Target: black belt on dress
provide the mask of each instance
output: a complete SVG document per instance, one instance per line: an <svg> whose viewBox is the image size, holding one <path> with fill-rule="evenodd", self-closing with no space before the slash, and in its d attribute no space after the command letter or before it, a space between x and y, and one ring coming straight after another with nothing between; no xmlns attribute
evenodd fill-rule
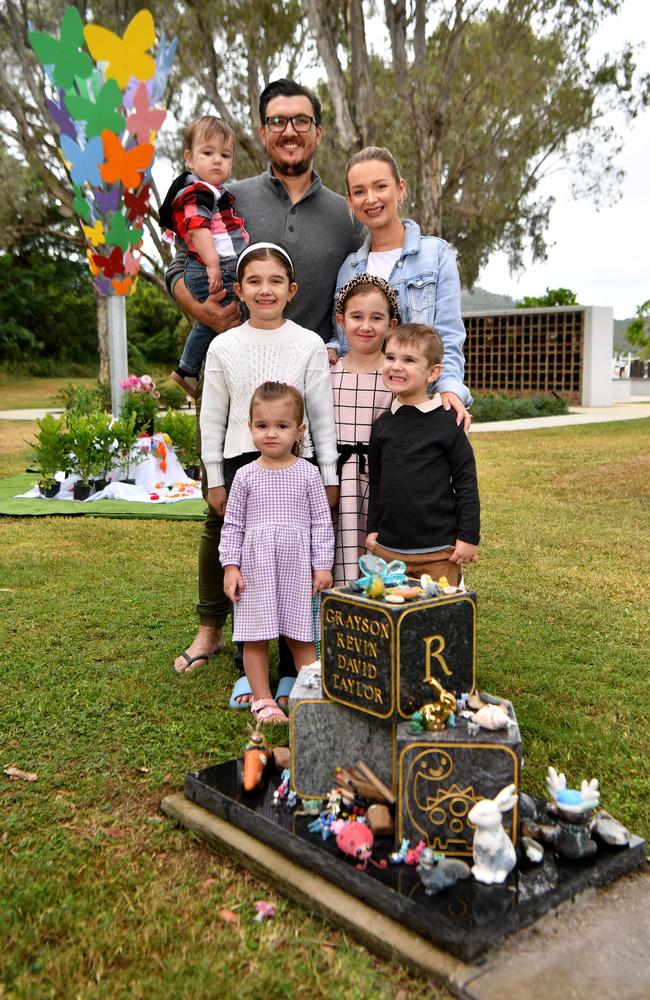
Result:
<svg viewBox="0 0 650 1000"><path fill-rule="evenodd" d="M359 459L359 470L362 474L366 472L366 459L365 457L368 453L368 444L357 442L354 444L337 442L337 447L339 451L339 457L337 463L337 474L340 478L343 467L353 455L357 455Z"/></svg>

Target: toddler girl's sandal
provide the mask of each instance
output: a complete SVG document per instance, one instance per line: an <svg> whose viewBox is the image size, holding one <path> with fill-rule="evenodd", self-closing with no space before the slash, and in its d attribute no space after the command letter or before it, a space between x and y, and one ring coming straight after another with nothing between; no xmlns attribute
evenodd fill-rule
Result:
<svg viewBox="0 0 650 1000"><path fill-rule="evenodd" d="M258 725L264 725L270 723L288 723L289 719L286 715L273 699L259 699L251 704L251 712L255 720Z"/></svg>

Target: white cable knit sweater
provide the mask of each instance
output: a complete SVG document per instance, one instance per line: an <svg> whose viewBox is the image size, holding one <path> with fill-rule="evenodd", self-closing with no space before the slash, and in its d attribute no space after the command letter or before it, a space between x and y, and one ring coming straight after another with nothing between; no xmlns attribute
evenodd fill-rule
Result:
<svg viewBox="0 0 650 1000"><path fill-rule="evenodd" d="M269 330L254 328L247 322L213 338L206 357L200 420L201 434L201 455L206 471L209 488L224 485L223 460L256 450L248 426L250 400L255 389L265 381L287 382L299 390L304 397L307 425L302 454L307 457L313 454L312 439L324 485L338 485L336 466L338 456L331 381L327 353L322 339L315 333L287 319L280 328Z"/></svg>

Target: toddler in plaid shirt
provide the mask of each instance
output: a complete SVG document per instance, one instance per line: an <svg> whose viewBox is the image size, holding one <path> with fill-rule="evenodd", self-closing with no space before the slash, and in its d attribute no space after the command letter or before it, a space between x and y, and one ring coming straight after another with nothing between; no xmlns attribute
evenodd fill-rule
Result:
<svg viewBox="0 0 650 1000"><path fill-rule="evenodd" d="M243 220L232 209L236 198L223 186L231 175L234 153L234 133L228 124L215 116L206 115L192 121L186 131L185 161L188 168L174 180L160 208L160 224L164 229L181 238L187 246L188 255L183 278L188 289L199 302L225 287L227 292L220 304L225 305L234 299L233 285L236 280L236 264L239 255L250 242ZM203 323L195 323L191 330L178 366L171 376L193 399L196 395L200 370L215 332Z"/></svg>

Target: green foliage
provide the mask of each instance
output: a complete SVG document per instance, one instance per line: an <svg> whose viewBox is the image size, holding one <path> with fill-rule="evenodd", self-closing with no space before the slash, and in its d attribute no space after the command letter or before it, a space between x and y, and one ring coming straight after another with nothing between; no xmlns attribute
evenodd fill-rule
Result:
<svg viewBox="0 0 650 1000"><path fill-rule="evenodd" d="M158 411L158 402L151 393L145 392L127 392L123 394L119 416L128 420L133 415L135 419L135 429L137 433L149 433Z"/></svg>
<svg viewBox="0 0 650 1000"><path fill-rule="evenodd" d="M51 414L49 414L37 421L39 432L34 442L30 442L34 454L34 458L41 473L40 486L45 488L53 484L56 472L61 471L67 467L67 444L64 417L56 418Z"/></svg>
<svg viewBox="0 0 650 1000"><path fill-rule="evenodd" d="M186 406L187 402L187 397L184 391L174 382L170 379L164 379L161 381L157 381L157 388L159 392L159 402L161 407L169 408L177 410Z"/></svg>
<svg viewBox="0 0 650 1000"><path fill-rule="evenodd" d="M559 306L571 306L577 304L577 298L575 293L569 289L561 287L554 289L547 288L545 293L540 296L525 296L522 300L515 302L516 308L552 307Z"/></svg>
<svg viewBox="0 0 650 1000"><path fill-rule="evenodd" d="M80 479L82 483L87 484L90 478L102 476L112 466L111 447L114 436L111 426L111 417L107 414L98 412L93 414L68 414L66 421L66 432L64 440L71 469Z"/></svg>
<svg viewBox="0 0 650 1000"><path fill-rule="evenodd" d="M87 415L102 410L108 412L111 406L110 387L98 382L95 387L80 385L75 385L71 383L62 388L58 394L58 398L63 404L66 412L76 415Z"/></svg>
<svg viewBox="0 0 650 1000"><path fill-rule="evenodd" d="M124 474L128 476L128 468L131 463L130 458L132 448L138 436L136 426L137 412L132 412L128 415L122 415L112 424L111 431L114 444L113 457L114 462Z"/></svg>
<svg viewBox="0 0 650 1000"><path fill-rule="evenodd" d="M24 245L15 252L0 254L0 361L38 361L45 368L53 362L77 362L97 359L96 307L86 263L71 256L69 249L62 251L57 247L33 244Z"/></svg>
<svg viewBox="0 0 650 1000"><path fill-rule="evenodd" d="M535 396L523 398L519 398L493 394L489 394L475 399L470 409L475 423L483 422L509 420L524 418L557 415L568 413L568 406L564 400L554 397Z"/></svg>
<svg viewBox="0 0 650 1000"><path fill-rule="evenodd" d="M139 279L136 291L127 298L126 307L129 364L130 370L146 370L154 364L171 365L177 362L180 353L177 329L181 318L177 306L163 293L156 286Z"/></svg>
<svg viewBox="0 0 650 1000"><path fill-rule="evenodd" d="M185 467L197 465L199 461L196 436L197 437L196 417L192 414L184 413L169 409L163 414L157 416L155 424L156 431L167 434L171 440L180 463Z"/></svg>
<svg viewBox="0 0 650 1000"><path fill-rule="evenodd" d="M643 348L650 345L650 299L642 303L636 310L636 316L629 325L626 332L626 337L629 344Z"/></svg>

